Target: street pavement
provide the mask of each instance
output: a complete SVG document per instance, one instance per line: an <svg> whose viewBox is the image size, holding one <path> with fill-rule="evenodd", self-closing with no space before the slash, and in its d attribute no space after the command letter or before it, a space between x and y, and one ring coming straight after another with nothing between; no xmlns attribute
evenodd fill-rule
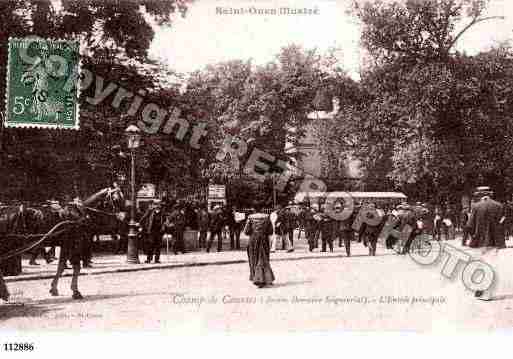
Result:
<svg viewBox="0 0 513 359"><path fill-rule="evenodd" d="M159 265L154 263L148 264L144 263L147 255L140 254L140 264L128 264L126 254L113 254L106 251L94 252L93 259L93 264L91 268L81 268L81 275L91 275L120 272L128 272L145 270L170 268L190 266L215 265L243 263L247 261L246 249L249 237L241 234L241 250L230 250L230 239L224 238L222 252L217 252L217 241L213 244L210 253L206 253L205 249L200 249L195 245L191 243L186 254L174 255L172 249L164 242ZM11 282L53 278L57 268L57 261L48 264L41 258L37 259L38 265L29 265L30 256L26 255L22 260L22 273L16 276L5 276L5 282ZM273 254L274 260L285 260L315 258L321 256L338 256L345 255L345 249L336 247L334 253L320 253L318 249L310 253L304 235L299 241L297 230L295 236L295 252L288 252L280 250ZM106 248L113 248L114 241L108 241L103 235L97 247ZM71 269L65 271L64 276L71 276L72 272ZM357 255L366 255L366 249L362 252L358 249ZM281 248L282 243L278 240L277 249Z"/></svg>
<svg viewBox="0 0 513 359"><path fill-rule="evenodd" d="M51 297L48 292L50 279L13 282L7 283L10 290L24 305L0 305L0 328L16 330L136 330L145 329L184 333L199 333L215 331L257 332L359 330L387 331L396 330L439 332L473 330L491 330L509 328L513 325L513 291L502 292L491 301L486 302L475 299L472 292L466 290L459 278L449 279L441 275L442 264L421 267L408 256L400 256L379 246L377 257L367 257L367 250L362 244L354 243L352 257L347 258L342 248L337 248L335 253L309 253L303 245L293 253L273 252L271 262L276 278L275 284L270 288L258 289L248 281L248 263L184 266L142 271L80 276L79 287L86 299L74 302L71 298L69 277L62 279L60 285L61 297ZM245 261L245 253L234 251L208 254L196 253L176 256L176 260L191 261L207 258L231 258ZM504 263L509 263L513 248L508 248L498 252ZM448 241L453 247L460 248L457 241ZM499 279L506 272L498 268Z"/></svg>

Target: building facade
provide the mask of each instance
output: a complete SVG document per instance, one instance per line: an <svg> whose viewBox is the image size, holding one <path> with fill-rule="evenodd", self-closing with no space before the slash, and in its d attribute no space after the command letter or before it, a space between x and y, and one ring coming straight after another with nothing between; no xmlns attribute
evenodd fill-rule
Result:
<svg viewBox="0 0 513 359"><path fill-rule="evenodd" d="M286 143L286 152L290 154L301 154L295 164L303 173L311 175L317 178L323 178L323 166L328 162L321 152L319 140L315 134L317 126L323 121L333 120L340 109L340 101L336 98L333 99L332 111L317 111L311 112L308 116L310 122L305 129L305 135L300 141L299 145L294 146L292 143ZM355 160L351 158L343 159L343 163L345 170L345 176L351 178L360 178L361 174L359 168L359 161Z"/></svg>

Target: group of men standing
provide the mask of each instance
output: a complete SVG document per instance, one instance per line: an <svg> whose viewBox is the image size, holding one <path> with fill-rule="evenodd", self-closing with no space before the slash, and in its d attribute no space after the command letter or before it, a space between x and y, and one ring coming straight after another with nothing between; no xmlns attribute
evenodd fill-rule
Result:
<svg viewBox="0 0 513 359"><path fill-rule="evenodd" d="M205 204L193 204L180 201L171 205L164 203L157 198L142 216L139 222L145 250L147 257L146 263L152 262L159 263L162 243L162 239L169 235L173 242L173 250L174 254L186 253L184 234L187 229L199 230L198 244L200 248L205 248L208 253L217 238L217 250L222 251L223 237L227 234L230 238L230 246L231 250L240 249L240 236L245 216L240 217L241 213L235 212L230 206L215 206L210 212Z"/></svg>
<svg viewBox="0 0 513 359"><path fill-rule="evenodd" d="M143 215L139 222L141 228L145 251L147 256L146 263L151 263L153 259L156 263L160 263L160 258L163 235L170 235L174 238L173 245L173 252L176 254L180 253L185 253L184 232L186 229L186 209L184 205L180 203L175 204L170 208L164 208L162 201L157 199L152 204Z"/></svg>
<svg viewBox="0 0 513 359"><path fill-rule="evenodd" d="M327 252L328 248L332 253L334 249L334 243L337 239L340 247L345 246L347 255L350 256L350 242L354 235L351 226L354 219L354 214L342 221L336 220L325 211L327 210L319 211L313 207L302 204L298 211L293 211L290 206L285 208L279 205L276 210L271 214L270 218L273 225L274 233L271 239L271 252L275 252L278 239L282 239L282 249L290 252L294 251L294 230L299 229L298 239L302 238L300 233L304 233L309 247L309 252L319 247L319 243L321 240L321 252ZM343 208L342 204L335 205L335 212L341 212Z"/></svg>
<svg viewBox="0 0 513 359"><path fill-rule="evenodd" d="M412 237L419 233L427 233L428 227L433 226L430 232L434 239L440 240L443 231L447 239L452 239L449 227L455 228L459 222L463 232L462 244L472 247L489 246L504 247L507 216L503 205L491 198L492 192L487 189L475 193L476 200L471 207L464 207L458 219L449 218L449 211L441 211L435 208L434 213L429 211L425 205L419 204L415 206L403 203L394 208L378 209L372 203L366 204L379 212L383 220L379 225L371 226L363 223L356 232L353 226L360 207L356 205L351 215L339 221L327 212L326 208L319 210L313 206L301 205L294 210L292 206L284 207L280 205L270 215L273 231L270 248L271 252L277 251L277 244L281 239L281 250L294 251L294 230L299 229L298 240L304 232L310 251L316 250L321 242L321 252L333 251L335 242L340 247L345 247L346 256L351 256L351 241L356 240L368 247L370 255L376 255L376 242L386 220L397 219L397 230L407 225L413 228ZM217 250L222 251L223 237L229 236L231 250L240 249L240 235L245 222L246 215L227 206L216 206L209 211L206 205L193 206L183 203L177 203L168 211L164 210L160 201L155 201L154 205L143 215L140 222L147 239L147 262L159 262L161 244L163 235L171 235L174 240L173 250L175 254L185 253L184 232L188 227L199 230L199 246L209 252L217 238ZM336 214L344 210L344 203L336 203L333 208ZM409 239L402 250L407 253L411 244Z"/></svg>

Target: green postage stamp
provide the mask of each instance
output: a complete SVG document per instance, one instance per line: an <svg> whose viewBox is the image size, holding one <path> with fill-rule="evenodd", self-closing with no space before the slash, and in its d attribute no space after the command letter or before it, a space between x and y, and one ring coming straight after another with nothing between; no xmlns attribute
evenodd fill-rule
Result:
<svg viewBox="0 0 513 359"><path fill-rule="evenodd" d="M74 129L79 129L79 108L78 101L80 61L79 42L66 40L50 40L31 37L27 38L9 38L9 45L6 100L6 112L5 127L28 127Z"/></svg>

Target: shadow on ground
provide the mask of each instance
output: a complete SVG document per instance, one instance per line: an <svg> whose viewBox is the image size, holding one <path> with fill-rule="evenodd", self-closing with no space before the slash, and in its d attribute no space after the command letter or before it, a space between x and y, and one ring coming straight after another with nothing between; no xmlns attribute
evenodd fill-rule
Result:
<svg viewBox="0 0 513 359"><path fill-rule="evenodd" d="M504 294L506 295L501 295L493 296L490 301L495 301L506 300L510 299L509 300L513 299L513 294Z"/></svg>
<svg viewBox="0 0 513 359"><path fill-rule="evenodd" d="M270 289L284 287L296 286L313 283L313 281L311 280L305 280L301 281L290 281L274 283L272 286L265 287L262 289Z"/></svg>

